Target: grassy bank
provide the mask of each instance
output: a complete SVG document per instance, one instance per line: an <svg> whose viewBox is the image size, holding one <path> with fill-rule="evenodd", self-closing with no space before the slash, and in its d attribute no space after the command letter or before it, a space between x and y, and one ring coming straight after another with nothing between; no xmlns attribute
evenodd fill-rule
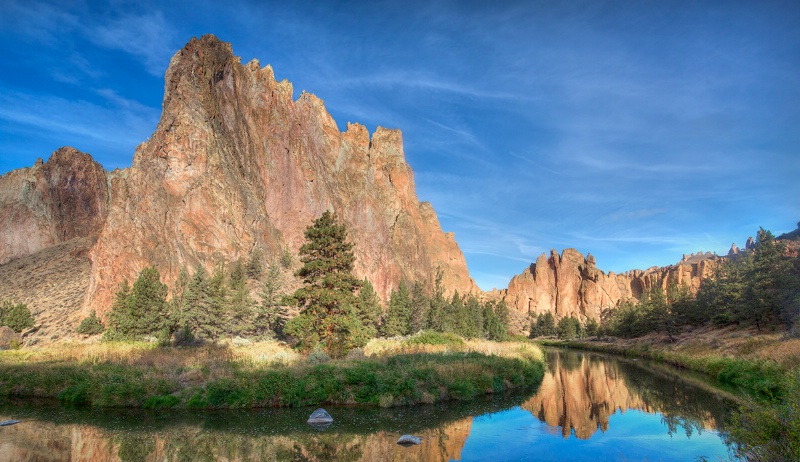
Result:
<svg viewBox="0 0 800 462"><path fill-rule="evenodd" d="M435 345L412 338L401 340L375 340L362 350L346 359L332 361L320 356L303 357L277 343L262 343L238 347L214 345L186 348L163 348L148 344L132 344L54 345L47 348L0 352L0 396L54 398L70 404L113 407L139 407L232 408L317 405L325 403L391 406L454 400L469 400L479 395L539 384L544 368L542 353L537 347L522 343L466 342L460 339L445 340Z"/></svg>

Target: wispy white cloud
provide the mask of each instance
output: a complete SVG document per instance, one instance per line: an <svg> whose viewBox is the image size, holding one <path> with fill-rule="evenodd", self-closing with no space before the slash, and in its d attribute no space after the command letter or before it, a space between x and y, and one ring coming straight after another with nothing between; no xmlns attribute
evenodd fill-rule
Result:
<svg viewBox="0 0 800 462"><path fill-rule="evenodd" d="M171 57L181 44L174 36L174 30L161 11L155 11L151 13L139 15L134 14L118 17L105 23L97 25L87 34L89 39L99 46L110 49L123 51L139 59L150 74L159 77L163 76Z"/></svg>

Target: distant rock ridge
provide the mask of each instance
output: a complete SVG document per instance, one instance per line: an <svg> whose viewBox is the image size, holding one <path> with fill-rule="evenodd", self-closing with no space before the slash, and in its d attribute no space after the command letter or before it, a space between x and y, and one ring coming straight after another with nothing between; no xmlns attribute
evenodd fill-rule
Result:
<svg viewBox="0 0 800 462"><path fill-rule="evenodd" d="M62 147L53 153L46 163L39 159L33 167L14 170L0 176L0 265L77 237L98 237L106 218L108 209L109 191L105 169L87 154L70 147Z"/></svg>
<svg viewBox="0 0 800 462"><path fill-rule="evenodd" d="M696 292L700 285L702 278L708 276L721 257L709 252L685 255L679 263L664 267L652 267L646 270L633 270L619 274L598 270L594 257L590 253L585 257L577 249L567 248L559 255L556 250L551 250L550 255L543 254L521 274L513 277L502 296L508 305L515 310L518 318L523 314L553 313L556 319L572 316L581 320L592 319L599 320L602 309L615 306L622 301L639 299L643 293L656 287L667 288L672 281L679 285L686 284L692 292Z"/></svg>

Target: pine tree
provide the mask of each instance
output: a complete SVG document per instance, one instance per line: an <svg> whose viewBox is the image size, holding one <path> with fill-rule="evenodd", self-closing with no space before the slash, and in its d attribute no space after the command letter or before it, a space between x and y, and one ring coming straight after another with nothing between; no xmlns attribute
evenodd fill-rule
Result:
<svg viewBox="0 0 800 462"><path fill-rule="evenodd" d="M374 288L366 277L362 282L362 286L359 292L356 305L356 315L367 330L370 337L375 337L381 326L381 320L383 309L379 298Z"/></svg>
<svg viewBox="0 0 800 462"><path fill-rule="evenodd" d="M256 327L258 332L262 332L266 330L271 331L278 335L282 334L283 330L288 314L286 308L282 303L283 293L282 294L283 285L281 278L281 267L277 261L270 264L260 293L261 301L256 322Z"/></svg>
<svg viewBox="0 0 800 462"><path fill-rule="evenodd" d="M225 307L226 331L232 335L242 335L253 329L254 302L250 294L250 290L247 284L247 275L244 264L240 258L232 267L228 282L227 295Z"/></svg>
<svg viewBox="0 0 800 462"><path fill-rule="evenodd" d="M354 292L360 287L360 281L353 276L352 271L355 258L352 250L353 244L347 242L347 234L345 226L337 223L336 216L327 211L305 231L306 242L300 249L300 258L304 265L296 274L303 279L304 285L293 294L292 299L301 310L300 314L287 323L284 331L298 338L300 348L309 351L321 343L329 354L335 357L344 355L348 350L365 345L369 336L355 314L356 297Z"/></svg>
<svg viewBox="0 0 800 462"><path fill-rule="evenodd" d="M441 268L437 268L433 291L430 301L430 306L428 318L428 327L438 332L444 332L445 330L444 319L447 302L444 295L444 289L442 281L443 277L443 272Z"/></svg>
<svg viewBox="0 0 800 462"><path fill-rule="evenodd" d="M96 315L96 312L93 310L90 315L82 320L80 324L76 330L76 333L87 335L94 335L104 333L105 327L101 321Z"/></svg>
<svg viewBox="0 0 800 462"><path fill-rule="evenodd" d="M247 263L246 268L247 276L251 279L258 280L262 277L263 273L263 250L259 247L255 247L251 253Z"/></svg>
<svg viewBox="0 0 800 462"><path fill-rule="evenodd" d="M423 284L416 281L412 288L411 295L411 299L410 330L412 334L429 328L429 313L431 309L431 300L427 295Z"/></svg>
<svg viewBox="0 0 800 462"><path fill-rule="evenodd" d="M126 280L117 294L117 298L109 315L109 339L137 339L149 335L158 335L162 341L168 340L173 330L169 315L169 307L166 301L166 297L168 290L166 285L160 281L160 274L155 267L147 267L141 271L133 286L129 288Z"/></svg>
<svg viewBox="0 0 800 462"><path fill-rule="evenodd" d="M383 336L388 337L409 335L411 328L411 298L405 282L401 281L397 289L392 291L383 327Z"/></svg>

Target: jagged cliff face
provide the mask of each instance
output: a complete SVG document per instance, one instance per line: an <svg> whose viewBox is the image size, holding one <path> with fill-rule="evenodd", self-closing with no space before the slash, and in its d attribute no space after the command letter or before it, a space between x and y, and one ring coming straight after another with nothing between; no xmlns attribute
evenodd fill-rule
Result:
<svg viewBox="0 0 800 462"><path fill-rule="evenodd" d="M452 235L443 233L431 205L417 201L412 172L404 158L401 132L378 127L372 137L362 125L350 124L342 134L319 98L305 93L293 102L290 82L277 82L270 66L262 68L256 60L243 66L228 45L211 36L192 40L172 58L166 77L162 116L153 137L138 147L127 178L114 178L108 217L96 246L91 250L92 274L85 309L107 309L122 278L132 279L146 265L155 265L169 282L174 280L182 266L211 268L220 262L245 258L257 246L274 258L284 246L296 252L304 241L304 229L325 210L334 210L347 226L351 241L356 244L356 275L368 277L383 297L403 279L430 282L438 266L443 269L445 287L465 293L475 289L463 256Z"/></svg>
<svg viewBox="0 0 800 462"><path fill-rule="evenodd" d="M554 249L548 258L544 253L521 274L513 277L504 295L507 304L519 313L538 314L550 311L558 318L572 316L582 320L590 318L599 320L602 309L616 306L619 302L634 299L639 299L643 293L656 287L666 288L673 282L679 285L686 284L693 293L697 291L703 278L708 276L719 258L710 254L687 255L678 264L665 267L653 267L646 270L634 270L622 274L606 273L597 268L595 258L591 255L584 256L575 249L565 249L560 256Z"/></svg>
<svg viewBox="0 0 800 462"><path fill-rule="evenodd" d="M12 171L0 177L0 266L11 260L29 255L41 250L77 237L95 237L99 234L107 216L108 190L105 170L87 154L65 146L54 152L46 163L39 161L32 167Z"/></svg>

